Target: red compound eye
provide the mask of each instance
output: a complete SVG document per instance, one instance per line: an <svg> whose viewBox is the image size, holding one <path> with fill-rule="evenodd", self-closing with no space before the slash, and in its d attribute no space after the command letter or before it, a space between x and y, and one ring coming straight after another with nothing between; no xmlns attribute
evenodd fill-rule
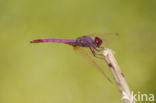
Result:
<svg viewBox="0 0 156 103"><path fill-rule="evenodd" d="M95 43L97 47L100 47L102 43L102 40L100 38L96 37L95 38Z"/></svg>

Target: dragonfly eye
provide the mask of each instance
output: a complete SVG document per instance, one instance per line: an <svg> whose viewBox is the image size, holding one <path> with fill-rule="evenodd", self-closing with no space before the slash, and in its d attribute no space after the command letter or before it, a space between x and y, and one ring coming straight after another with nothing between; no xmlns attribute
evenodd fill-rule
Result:
<svg viewBox="0 0 156 103"><path fill-rule="evenodd" d="M95 37L95 43L97 47L100 47L102 43L102 41L99 37Z"/></svg>

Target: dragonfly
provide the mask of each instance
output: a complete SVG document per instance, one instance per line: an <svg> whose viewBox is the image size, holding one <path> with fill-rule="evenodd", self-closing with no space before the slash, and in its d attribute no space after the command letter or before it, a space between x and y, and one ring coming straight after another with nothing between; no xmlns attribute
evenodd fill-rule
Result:
<svg viewBox="0 0 156 103"><path fill-rule="evenodd" d="M37 39L30 42L33 43L42 43L49 42L62 43L67 44L73 46L75 50L79 48L89 48L89 49L93 55L94 57L101 58L103 56L102 53L99 53L104 50L104 47L101 47L102 43L103 45L103 41L100 37L93 35L95 34L89 34L91 35L87 35L79 37L78 38L74 40L75 39L58 39L54 38L46 39ZM98 70L102 73L107 80L111 82L110 78L109 78L103 70L94 60L89 54L90 53L88 53L82 49L80 51L81 55L82 54L88 58L91 62L91 63L95 65Z"/></svg>

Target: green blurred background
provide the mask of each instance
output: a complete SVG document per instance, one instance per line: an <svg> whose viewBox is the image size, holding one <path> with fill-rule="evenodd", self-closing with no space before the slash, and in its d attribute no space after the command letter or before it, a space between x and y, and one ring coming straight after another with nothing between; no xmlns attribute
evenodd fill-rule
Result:
<svg viewBox="0 0 156 103"><path fill-rule="evenodd" d="M120 66L126 77L126 79L132 91L137 92L155 94L156 90L155 76L156 68L155 61L156 63L156 48L155 44L156 38L156 0L79 0L0 0L0 79L0 103L121 103L120 97L121 98L115 83L111 84L104 78L102 74L98 72L94 66L88 62L81 56L76 54L71 46L56 43L54 44L49 43L41 44L29 44L31 40L43 38L57 38L74 39L85 34L96 33L102 33L117 32L120 34L114 42L109 39L109 46L105 46L112 49L116 52L116 57ZM99 64L107 73L112 78L111 74L107 66L103 61L96 59Z"/></svg>

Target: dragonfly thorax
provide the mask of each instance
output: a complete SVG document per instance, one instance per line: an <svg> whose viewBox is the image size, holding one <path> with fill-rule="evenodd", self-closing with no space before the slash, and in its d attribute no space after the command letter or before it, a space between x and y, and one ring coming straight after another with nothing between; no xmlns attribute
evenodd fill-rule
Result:
<svg viewBox="0 0 156 103"><path fill-rule="evenodd" d="M89 47L89 46L94 45L94 40L91 38L87 36L83 36L76 39L75 47L76 46Z"/></svg>

